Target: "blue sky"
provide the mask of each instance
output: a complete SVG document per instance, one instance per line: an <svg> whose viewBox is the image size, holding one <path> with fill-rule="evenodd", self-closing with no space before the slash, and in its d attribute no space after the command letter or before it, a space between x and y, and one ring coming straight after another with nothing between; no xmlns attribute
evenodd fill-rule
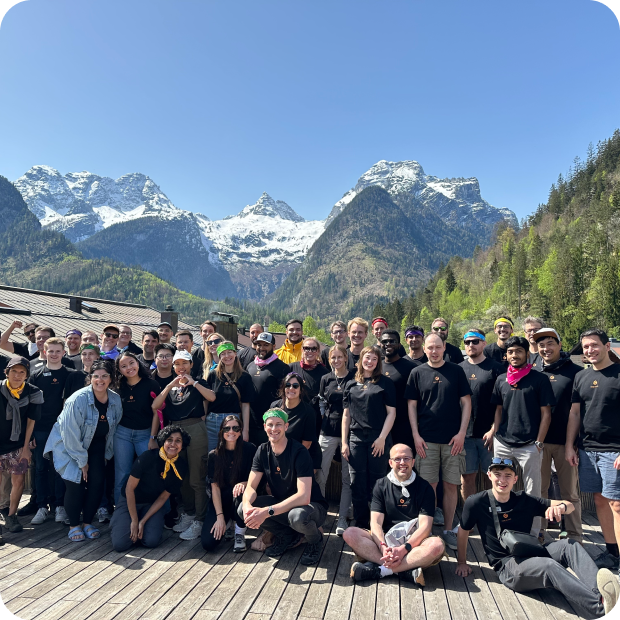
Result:
<svg viewBox="0 0 620 620"><path fill-rule="evenodd" d="M307 219L323 218L363 172L378 160L419 160L427 173L442 177L478 177L483 197L494 205L513 209L521 219L546 199L550 185L590 143L609 137L620 124L620 81L616 78L620 47L619 23L608 8L590 0L523 0L515 4L493 0L372 0L253 1L161 0L28 0L10 10L0 28L0 115L4 121L0 141L0 173L13 181L34 164L47 164L64 172L85 170L113 177L138 170L152 177L177 206L218 219L254 202L263 191L286 202Z"/></svg>

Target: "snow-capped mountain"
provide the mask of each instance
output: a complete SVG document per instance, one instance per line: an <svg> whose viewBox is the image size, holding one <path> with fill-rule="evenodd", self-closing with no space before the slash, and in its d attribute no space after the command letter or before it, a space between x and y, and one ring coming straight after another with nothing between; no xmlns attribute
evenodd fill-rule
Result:
<svg viewBox="0 0 620 620"><path fill-rule="evenodd" d="M368 186L379 186L385 189L401 207L412 206L429 209L445 221L458 226L469 228L482 224L490 228L503 219L512 225L517 225L517 218L510 209L494 207L481 198L479 183L476 178L464 178L442 179L430 175L426 175L421 165L416 161L389 162L382 159L359 178L357 184L336 203L326 221L327 226L346 207L356 195Z"/></svg>

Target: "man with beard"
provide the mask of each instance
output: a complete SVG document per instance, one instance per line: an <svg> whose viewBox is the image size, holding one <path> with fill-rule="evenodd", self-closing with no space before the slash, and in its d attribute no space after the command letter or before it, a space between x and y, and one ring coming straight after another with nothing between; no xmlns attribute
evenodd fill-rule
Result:
<svg viewBox="0 0 620 620"><path fill-rule="evenodd" d="M252 379L256 392L255 399L250 404L250 419L249 438L250 442L257 446L267 441L262 415L270 408L271 403L275 401L283 378L290 372L289 365L285 363L274 353L275 343L275 338L270 332L263 332L256 337L255 345L257 356L248 366L247 371Z"/></svg>
<svg viewBox="0 0 620 620"><path fill-rule="evenodd" d="M428 360L423 348L425 335L422 327L415 325L406 327L405 332L405 337L409 350L406 357L415 362L422 363L426 363Z"/></svg>
<svg viewBox="0 0 620 620"><path fill-rule="evenodd" d="M496 406L495 419L492 429L484 435L484 440L489 444L493 441L495 457L514 459L519 462L523 471L523 480L526 493L537 497L541 497L541 470L544 442L551 420L551 409L556 403L548 374L539 372L532 372L532 366L527 363L529 347L528 341L524 337L514 336L506 341L506 350L509 366L506 373L499 376L496 381L491 401ZM537 536L541 527L541 517L535 517L531 534Z"/></svg>
<svg viewBox="0 0 620 620"><path fill-rule="evenodd" d="M570 355L562 350L560 336L556 330L549 328L541 328L531 337L535 342L542 361L541 371L549 376L556 402L551 411L551 423L545 439L542 462L541 497L547 498L551 477L551 462L555 464L562 499L570 501L574 505L575 511L565 517L565 524L568 537L581 542L583 538L579 484L577 468L570 466L565 457L565 449L568 421L570 413L572 392L575 376L583 369L571 361Z"/></svg>
<svg viewBox="0 0 620 620"><path fill-rule="evenodd" d="M172 344L171 340L174 333L172 327L172 325L168 322L162 322L158 325L157 330L160 344Z"/></svg>
<svg viewBox="0 0 620 620"><path fill-rule="evenodd" d="M142 346L143 352L137 356L138 360L149 370L151 370L155 363L155 348L159 343L159 336L157 331L153 330L149 330L144 332L143 331L142 342Z"/></svg>
<svg viewBox="0 0 620 620"><path fill-rule="evenodd" d="M302 342L303 338L302 334L303 326L301 321L296 319L291 319L286 324L286 335L287 337L282 347L281 347L274 352L284 363L289 364L300 361L302 354Z"/></svg>
<svg viewBox="0 0 620 620"><path fill-rule="evenodd" d="M36 344L36 330L39 326L35 323L23 324L20 320L15 320L4 333L0 336L0 348L16 356L26 357L29 361L39 356L39 349ZM23 327L24 334L29 340L28 344L22 343L12 343L9 339L13 331Z"/></svg>
<svg viewBox="0 0 620 620"><path fill-rule="evenodd" d="M447 342L447 340L449 333L449 325L445 318L439 317L433 321L431 329L435 333L444 341L445 347L444 360L450 362L457 364L459 364L465 360L460 349L457 347Z"/></svg>
<svg viewBox="0 0 620 620"><path fill-rule="evenodd" d="M72 360L73 363L76 370L81 370L81 364L80 351L82 332L77 329L72 329L67 331L65 337L65 342L67 353L67 357Z"/></svg>
<svg viewBox="0 0 620 620"><path fill-rule="evenodd" d="M250 342L250 346L243 349L238 353L238 358L244 370L247 370L249 364L253 361L257 354L255 347L256 339L264 330L261 324L253 324L250 328L249 332Z"/></svg>
<svg viewBox="0 0 620 620"><path fill-rule="evenodd" d="M355 369L355 362L350 351L350 345L347 344L347 325L342 321L334 321L330 327L330 335L335 345L339 345L347 350L347 367L349 371ZM330 369L329 356L330 347L325 347L321 353L321 359L324 366L328 369Z"/></svg>
<svg viewBox="0 0 620 620"><path fill-rule="evenodd" d="M532 364L532 370L542 371L543 360L538 351L538 347L537 343L533 337L535 333L546 326L543 320L538 317L529 316L523 321L525 336L529 342L529 346L528 363Z"/></svg>
<svg viewBox="0 0 620 620"><path fill-rule="evenodd" d="M347 329L348 336L351 344L350 351L354 366L356 366L359 360L361 352L365 345L365 340L368 334L368 330L369 326L367 321L359 317L355 317L348 322Z"/></svg>
<svg viewBox="0 0 620 620"><path fill-rule="evenodd" d="M494 323L494 331L497 336L497 342L486 346L484 352L485 356L492 359L502 364L506 370L509 366L506 353L506 341L513 336L514 322L510 317L498 317Z"/></svg>
<svg viewBox="0 0 620 620"><path fill-rule="evenodd" d="M405 397L405 391L408 379L412 369L419 365L419 362L413 362L409 358L400 356L400 334L395 330L387 329L382 332L380 344L384 357L382 368L384 375L394 382L396 393L396 417L391 431L392 437L397 438L399 442L408 446L413 450L414 444L412 431L408 413L408 403Z"/></svg>

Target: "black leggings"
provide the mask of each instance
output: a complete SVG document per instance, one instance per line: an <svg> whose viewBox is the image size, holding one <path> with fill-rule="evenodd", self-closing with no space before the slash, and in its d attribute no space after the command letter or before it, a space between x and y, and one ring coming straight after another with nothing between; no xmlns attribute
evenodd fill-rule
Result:
<svg viewBox="0 0 620 620"><path fill-rule="evenodd" d="M94 438L88 450L88 462L87 483L82 479L80 484L65 480L66 487L64 505L69 518L71 528L80 525L80 513L83 513L83 523L91 524L95 514L100 505L104 490L105 480L105 438Z"/></svg>
<svg viewBox="0 0 620 620"><path fill-rule="evenodd" d="M223 516L227 523L229 519L233 519L240 528L245 528L245 524L242 518L237 513L239 506L242 502L242 495L236 498L232 498L232 488L225 489L221 489L221 499ZM212 500L210 500L208 506L201 533L201 542L204 549L208 551L213 550L223 538L219 540L215 539L211 531L217 519L216 511Z"/></svg>

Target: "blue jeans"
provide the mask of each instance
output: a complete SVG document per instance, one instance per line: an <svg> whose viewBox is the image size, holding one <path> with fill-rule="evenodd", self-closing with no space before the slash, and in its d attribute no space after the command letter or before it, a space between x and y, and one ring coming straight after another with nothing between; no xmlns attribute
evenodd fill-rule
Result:
<svg viewBox="0 0 620 620"><path fill-rule="evenodd" d="M225 418L230 415L234 415L240 418L240 414L234 413L211 413L207 415L205 422L208 438L208 450L209 452L213 450L217 447L218 438L218 434L222 423Z"/></svg>
<svg viewBox="0 0 620 620"><path fill-rule="evenodd" d="M115 432L113 445L114 453L115 473L114 496L114 504L118 505L121 495L121 490L126 483L130 474L135 458L148 450L148 445L151 433L151 429L134 430L118 425Z"/></svg>
<svg viewBox="0 0 620 620"><path fill-rule="evenodd" d="M58 507L64 505L65 485L63 480L60 475L56 472L51 459L47 459L43 457L44 448L51 431L34 431L33 434L36 444L33 453L35 468L35 472L37 491L37 508L47 507L49 499L50 506Z"/></svg>
<svg viewBox="0 0 620 620"><path fill-rule="evenodd" d="M466 437L464 444L464 448L466 452L465 460L466 462L465 474L477 473L480 467L483 473L486 473L493 457L493 453L484 446L484 440L480 438Z"/></svg>
<svg viewBox="0 0 620 620"><path fill-rule="evenodd" d="M579 449L579 463L578 467L580 487L582 493L601 493L607 500L620 500L620 471L614 468L614 461L620 454L616 452L608 452L586 451Z"/></svg>

